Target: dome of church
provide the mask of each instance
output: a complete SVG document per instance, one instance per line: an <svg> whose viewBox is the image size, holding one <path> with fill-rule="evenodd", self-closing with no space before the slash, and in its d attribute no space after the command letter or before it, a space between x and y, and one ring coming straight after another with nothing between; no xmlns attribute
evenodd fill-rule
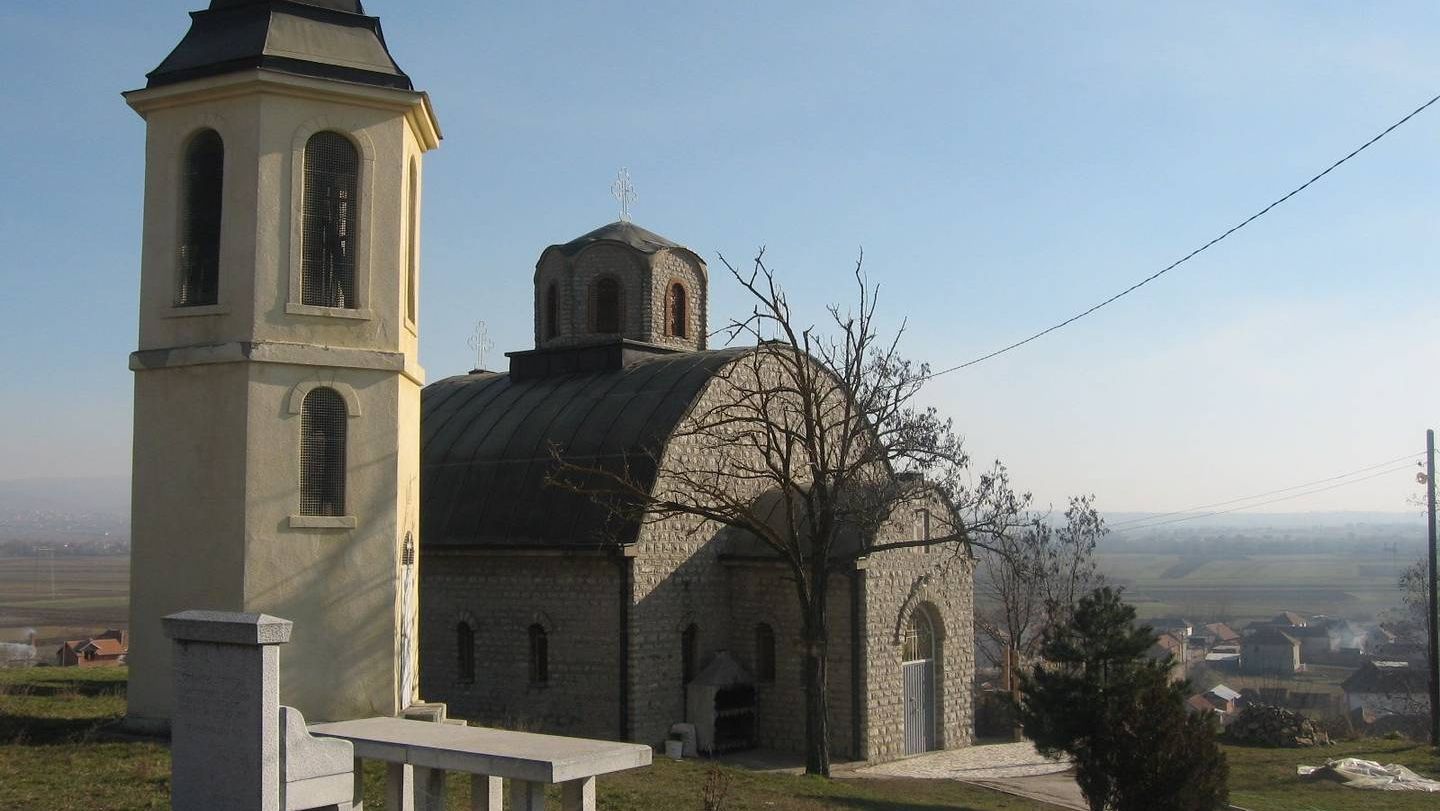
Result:
<svg viewBox="0 0 1440 811"><path fill-rule="evenodd" d="M704 350L707 342L708 278L704 260L688 247L627 221L617 220L567 242L546 247L537 261L535 275L535 315L536 347L544 349L631 340L679 350Z"/></svg>

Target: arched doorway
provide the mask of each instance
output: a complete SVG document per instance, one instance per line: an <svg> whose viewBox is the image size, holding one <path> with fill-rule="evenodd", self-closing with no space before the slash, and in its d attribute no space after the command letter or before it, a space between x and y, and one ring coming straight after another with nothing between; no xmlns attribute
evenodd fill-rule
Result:
<svg viewBox="0 0 1440 811"><path fill-rule="evenodd" d="M936 715L936 663L938 648L934 625L927 611L918 606L913 612L904 632L902 659L904 710L904 741L906 754L915 754L933 750L936 745L935 719Z"/></svg>

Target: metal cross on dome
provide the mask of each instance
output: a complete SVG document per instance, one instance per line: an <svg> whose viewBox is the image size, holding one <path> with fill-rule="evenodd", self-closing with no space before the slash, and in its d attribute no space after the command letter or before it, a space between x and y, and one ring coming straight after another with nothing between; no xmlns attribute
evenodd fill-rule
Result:
<svg viewBox="0 0 1440 811"><path fill-rule="evenodd" d="M487 355L494 345L488 334L488 328L486 322L482 320L476 322L474 330L468 342L471 349L476 352L476 360L475 371L483 370Z"/></svg>
<svg viewBox="0 0 1440 811"><path fill-rule="evenodd" d="M619 219L623 222L630 222L630 207L638 198L630 178L628 168L622 167L619 172L616 179L612 185L612 195L618 200L620 207Z"/></svg>

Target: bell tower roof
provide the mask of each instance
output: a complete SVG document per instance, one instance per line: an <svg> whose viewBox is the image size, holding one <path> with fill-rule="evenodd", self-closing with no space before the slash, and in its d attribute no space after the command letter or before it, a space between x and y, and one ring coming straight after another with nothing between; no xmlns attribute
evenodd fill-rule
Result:
<svg viewBox="0 0 1440 811"><path fill-rule="evenodd" d="M361 0L212 0L208 9L191 13L191 29L165 60L148 75L148 88L257 68L391 88L413 90L411 81L388 52L379 19L365 14Z"/></svg>

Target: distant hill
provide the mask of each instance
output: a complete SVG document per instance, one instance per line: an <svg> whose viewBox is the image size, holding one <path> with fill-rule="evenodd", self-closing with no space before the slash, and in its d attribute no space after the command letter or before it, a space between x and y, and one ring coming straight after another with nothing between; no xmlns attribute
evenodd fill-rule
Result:
<svg viewBox="0 0 1440 811"><path fill-rule="evenodd" d="M1136 523L1157 524L1156 528L1178 529L1186 527L1211 529L1228 528L1252 530L1277 529L1291 530L1324 528L1329 529L1363 526L1413 526L1424 527L1425 518L1422 511L1418 509L1407 512L1330 511L1283 513L1236 512L1219 515L1207 515L1203 512L1187 513L1115 512L1104 514L1106 522L1114 528ZM1169 522L1159 526L1160 521Z"/></svg>

